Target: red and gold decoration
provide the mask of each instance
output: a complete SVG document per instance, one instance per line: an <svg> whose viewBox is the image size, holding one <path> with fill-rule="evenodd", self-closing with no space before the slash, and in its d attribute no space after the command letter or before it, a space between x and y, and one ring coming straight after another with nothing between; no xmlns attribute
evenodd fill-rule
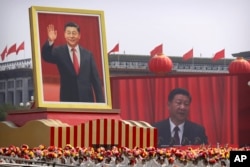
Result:
<svg viewBox="0 0 250 167"><path fill-rule="evenodd" d="M250 63L242 57L238 57L230 63L228 67L228 70L230 74L237 74L246 73L250 73Z"/></svg>
<svg viewBox="0 0 250 167"><path fill-rule="evenodd" d="M169 57L164 54L157 54L151 58L148 63L149 70L154 73L157 74L161 75L163 74L167 74L165 73L171 72L173 65L172 61Z"/></svg>
<svg viewBox="0 0 250 167"><path fill-rule="evenodd" d="M130 148L137 146L139 147L156 146L157 142L157 130L146 122L142 121L125 120L107 119L101 119L91 120L87 122L77 125L71 126L58 120L48 119L42 119L40 120L34 120L27 122L24 126L20 127L15 126L6 121L4 122L0 122L0 126L1 130L0 139L3 138L6 140L0 140L0 146L12 145L20 145L23 143L29 143L30 146L33 147L40 144L40 142L46 145L51 145L59 147L69 144L76 146L82 146L89 147L95 145L111 145L124 146ZM40 127L38 132L37 127ZM18 138L15 136L19 136Z"/></svg>

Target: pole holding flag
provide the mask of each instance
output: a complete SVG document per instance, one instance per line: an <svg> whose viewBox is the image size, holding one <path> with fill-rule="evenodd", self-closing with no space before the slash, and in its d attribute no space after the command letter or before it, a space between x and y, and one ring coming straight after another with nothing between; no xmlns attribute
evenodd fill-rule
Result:
<svg viewBox="0 0 250 167"><path fill-rule="evenodd" d="M212 61L216 61L225 57L225 49L221 49L223 50L219 51L216 53L215 54L212 60Z"/></svg>
<svg viewBox="0 0 250 167"><path fill-rule="evenodd" d="M155 56L157 54L162 54L163 52L163 44L161 44L157 46L152 50L151 50L150 54L151 56Z"/></svg>
<svg viewBox="0 0 250 167"><path fill-rule="evenodd" d="M111 49L108 53L108 55L113 52L119 52L119 43L118 43L112 48L114 49Z"/></svg>
<svg viewBox="0 0 250 167"><path fill-rule="evenodd" d="M182 61L187 61L189 59L193 58L193 48L184 54L182 59L184 60Z"/></svg>

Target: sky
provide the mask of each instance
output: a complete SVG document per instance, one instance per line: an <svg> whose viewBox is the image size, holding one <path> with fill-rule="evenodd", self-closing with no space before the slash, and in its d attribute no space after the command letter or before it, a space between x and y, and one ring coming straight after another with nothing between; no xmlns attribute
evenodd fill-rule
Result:
<svg viewBox="0 0 250 167"><path fill-rule="evenodd" d="M21 0L1 0L0 13L1 30L0 31L0 54L6 46L9 47L15 43L18 45L23 41L25 42L25 51L20 51L18 55L10 55L5 61L9 61L27 58L31 58L31 47L30 30L29 13L28 9L32 6L41 6L77 9L100 10L104 11L106 35L107 51L111 50L119 42L120 49L118 53L124 54L149 55L151 50L159 44L163 44L163 52L168 56L181 56L193 48L194 52L194 57L205 57L212 58L215 53L225 48L225 58L233 58L232 54L246 51L250 51L250 12L249 8L250 4L250 0L101 0Z"/></svg>

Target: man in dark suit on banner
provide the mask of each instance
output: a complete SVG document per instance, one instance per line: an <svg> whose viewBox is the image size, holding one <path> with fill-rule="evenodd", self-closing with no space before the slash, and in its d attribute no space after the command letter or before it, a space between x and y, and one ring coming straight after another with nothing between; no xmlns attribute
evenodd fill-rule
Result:
<svg viewBox="0 0 250 167"><path fill-rule="evenodd" d="M152 124L152 126L156 127L158 131L158 146L161 147L165 146L182 145L192 145L207 144L208 142L204 127L200 125L190 121L187 119L189 112L191 100L191 96L187 90L181 88L177 88L173 90L169 94L168 98L168 102L169 118L166 119Z"/></svg>
<svg viewBox="0 0 250 167"><path fill-rule="evenodd" d="M64 25L64 36L66 40L67 44L59 46L53 47L55 41L57 37L57 30L55 30L54 25L51 24L47 26L48 39L42 48L42 56L45 61L51 63L56 64L60 75L60 101L67 102L104 102L102 86L93 56L91 52L82 47L78 44L81 37L80 28L76 23L70 22Z"/></svg>

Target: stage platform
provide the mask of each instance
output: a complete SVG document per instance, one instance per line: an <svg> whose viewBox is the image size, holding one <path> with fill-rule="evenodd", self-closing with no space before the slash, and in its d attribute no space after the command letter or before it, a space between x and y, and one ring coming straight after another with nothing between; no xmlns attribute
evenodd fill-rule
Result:
<svg viewBox="0 0 250 167"><path fill-rule="evenodd" d="M38 109L40 108L37 109L19 110L9 112L7 117L6 120L12 122L17 126L22 126L27 122L32 120L45 119L54 119L59 120L64 123L66 123L70 125L77 125L91 120L98 119L106 119L104 118L113 119L121 119L120 114L120 110L118 109L103 109L99 110L95 109L65 109L45 108Z"/></svg>
<svg viewBox="0 0 250 167"><path fill-rule="evenodd" d="M102 146L106 147L117 146L124 146L129 148L138 147L142 147L157 146L157 130L145 121L122 120L120 117L119 110L111 109L113 110L103 110L99 111L95 110L64 110L60 109L60 111L56 109L33 109L25 111L13 111L9 113L6 121L0 122L0 147L3 146L28 144L32 147L36 147L41 144L48 146L64 147L65 145L69 144L75 147L79 146L82 147L98 147Z"/></svg>

